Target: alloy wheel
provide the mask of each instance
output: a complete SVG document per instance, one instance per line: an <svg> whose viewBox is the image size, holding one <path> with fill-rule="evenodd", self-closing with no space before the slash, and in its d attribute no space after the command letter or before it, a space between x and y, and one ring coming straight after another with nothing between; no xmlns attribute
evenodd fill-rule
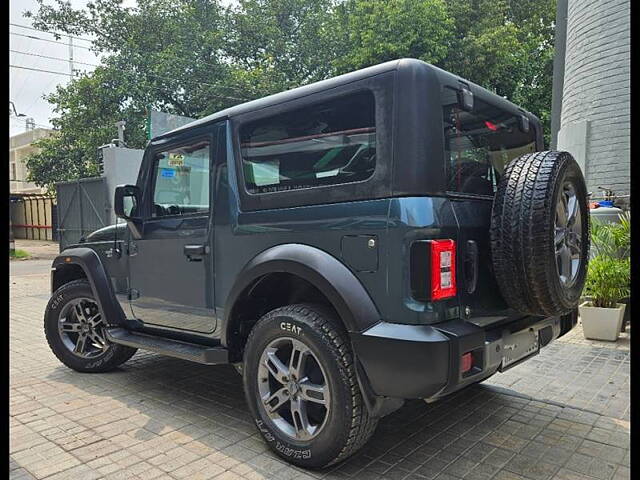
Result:
<svg viewBox="0 0 640 480"><path fill-rule="evenodd" d="M569 179L564 181L556 206L554 243L555 247L556 265L560 281L564 286L569 287L574 284L580 270L582 247L582 222L579 202L575 187Z"/></svg>
<svg viewBox="0 0 640 480"><path fill-rule="evenodd" d="M77 298L68 302L62 309L58 318L58 331L62 342L69 351L80 358L95 358L108 350L109 344L105 337L103 320L96 302L89 298Z"/></svg>
<svg viewBox="0 0 640 480"><path fill-rule="evenodd" d="M275 340L268 344L261 356L258 371L258 389L261 399L261 404L269 418L280 432L295 440L309 440L318 435L326 423L330 410L330 394L326 375L320 363L310 348L298 339L283 337Z"/></svg>

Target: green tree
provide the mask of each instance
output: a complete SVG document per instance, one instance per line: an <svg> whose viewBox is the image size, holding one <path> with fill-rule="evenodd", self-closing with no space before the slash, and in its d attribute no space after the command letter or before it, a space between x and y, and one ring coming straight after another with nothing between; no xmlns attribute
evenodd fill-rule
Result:
<svg viewBox="0 0 640 480"><path fill-rule="evenodd" d="M39 0L38 12L28 13L35 27L46 31L93 36L92 50L102 55L102 66L88 74L81 74L64 87L60 87L46 99L54 106L55 118L51 121L57 132L53 136L38 142L39 152L27 160L31 180L40 185L51 187L54 182L94 175L98 172L96 149L116 137L114 123L119 120L127 121L126 138L128 146L141 149L146 143L145 122L147 107L189 117L199 117L252 98L261 94L234 85L232 72L223 50L227 20L226 11L215 1L185 0L139 0L136 9L123 8L120 0L99 0L88 4L85 10L74 10L69 3L59 0L53 5L46 5Z"/></svg>
<svg viewBox="0 0 640 480"><path fill-rule="evenodd" d="M448 55L453 24L447 13L446 6L443 0L348 0L338 6L333 17L334 50L339 52L333 63L337 72L342 73L394 59L412 57L436 64L444 59Z"/></svg>
<svg viewBox="0 0 640 480"><path fill-rule="evenodd" d="M242 0L232 7L223 7L218 0L138 0L137 8L124 8L119 0L93 0L81 11L62 0L51 4L38 0L38 10L28 14L36 27L47 31L93 36L93 49L101 55L102 65L93 72L81 75L46 98L54 105L56 135L38 142L41 151L28 160L32 180L41 185L97 174L96 148L115 137L115 121L127 120L126 140L129 146L140 149L146 143L145 120L147 107L189 117L200 117L241 102L395 58L412 57L430 62L507 97L540 117L548 139L550 118L555 0L329 0Z"/></svg>
<svg viewBox="0 0 640 480"><path fill-rule="evenodd" d="M108 68L98 68L89 76L83 76L70 83L67 87L60 87L46 99L54 105L54 113L58 115L51 120L56 130L52 136L38 140L39 152L29 156L26 161L29 172L29 179L52 190L56 182L99 175L99 165L97 159L97 147L111 141L115 135L115 122L124 118L127 122L128 142L133 146L144 146L145 120L144 111L140 111L132 104L127 102L129 94L114 71Z"/></svg>
<svg viewBox="0 0 640 480"><path fill-rule="evenodd" d="M231 61L234 78L257 87L262 93L274 93L308 83L330 77L334 72L332 68L331 61L336 52L332 50L334 46L330 40L333 36L331 20L335 2L331 0L240 0L238 5L228 10L228 32L226 36L225 53Z"/></svg>

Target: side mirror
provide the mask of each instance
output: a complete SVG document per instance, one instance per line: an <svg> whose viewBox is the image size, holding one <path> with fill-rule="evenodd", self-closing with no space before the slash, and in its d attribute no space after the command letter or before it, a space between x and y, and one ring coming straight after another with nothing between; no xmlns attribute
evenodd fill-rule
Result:
<svg viewBox="0 0 640 480"><path fill-rule="evenodd" d="M116 187L114 198L114 212L116 216L127 220L131 219L135 216L140 200L140 189L134 185L121 185Z"/></svg>

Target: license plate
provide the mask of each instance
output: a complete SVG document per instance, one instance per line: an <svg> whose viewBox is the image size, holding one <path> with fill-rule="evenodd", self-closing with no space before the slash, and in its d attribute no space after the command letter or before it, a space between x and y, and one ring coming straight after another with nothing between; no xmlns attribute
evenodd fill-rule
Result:
<svg viewBox="0 0 640 480"><path fill-rule="evenodd" d="M504 371L507 367L514 366L517 362L535 354L539 353L539 336L537 331L531 330L526 330L507 335L503 340L502 357L502 362L500 371Z"/></svg>

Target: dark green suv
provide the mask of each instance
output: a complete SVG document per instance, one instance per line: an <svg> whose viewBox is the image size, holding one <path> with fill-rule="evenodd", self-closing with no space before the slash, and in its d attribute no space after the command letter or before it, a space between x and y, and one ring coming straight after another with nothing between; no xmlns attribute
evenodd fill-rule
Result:
<svg viewBox="0 0 640 480"><path fill-rule="evenodd" d="M247 403L261 435L277 454L297 465L317 468L339 462L360 448L374 431L378 419L400 407L405 399L420 398L432 401L524 361L574 326L588 259L588 214L584 179L577 164L568 152L543 151L542 129L538 118L491 92L421 61L403 58L229 108L153 139L147 146L136 184L117 187L113 209L125 222L96 231L64 251L53 263L52 296L45 314L45 334L54 353L66 365L81 372L101 372L116 368L140 348L208 365L234 363L243 376Z"/></svg>

